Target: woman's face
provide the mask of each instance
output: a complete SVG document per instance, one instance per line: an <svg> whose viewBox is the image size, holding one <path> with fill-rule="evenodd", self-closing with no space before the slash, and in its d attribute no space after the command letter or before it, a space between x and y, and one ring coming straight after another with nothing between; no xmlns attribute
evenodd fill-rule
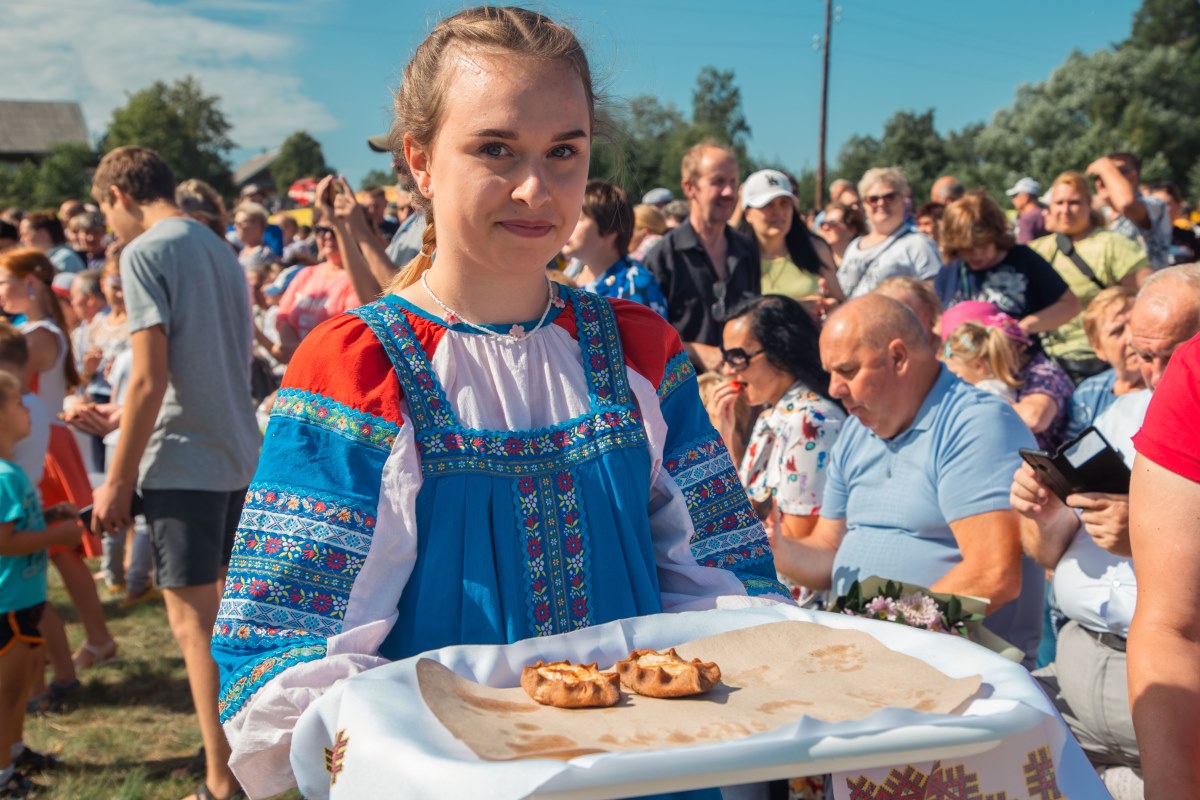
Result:
<svg viewBox="0 0 1200 800"><path fill-rule="evenodd" d="M1098 357L1112 366L1119 377L1126 380L1140 379L1140 371L1137 355L1130 346L1128 328L1131 304L1115 307L1101 320L1096 330L1096 352Z"/></svg>
<svg viewBox="0 0 1200 800"><path fill-rule="evenodd" d="M591 122L584 87L578 73L567 64L527 58L518 55L468 51L457 47L445 56L448 82L438 131L428 149L407 138L405 150L419 190L432 200L438 238L438 257L501 273L541 273L571 235L579 217L589 167Z"/></svg>
<svg viewBox="0 0 1200 800"><path fill-rule="evenodd" d="M341 265L341 260L336 232L322 220L314 228L318 250L318 262L331 262L337 265Z"/></svg>
<svg viewBox="0 0 1200 800"><path fill-rule="evenodd" d="M1054 186L1052 191L1047 226L1050 231L1072 235L1082 233L1090 228L1090 217L1091 211L1090 198L1068 183L1059 183Z"/></svg>
<svg viewBox="0 0 1200 800"><path fill-rule="evenodd" d="M868 218L874 230L881 233L889 234L897 228L903 220L904 206L904 197L897 189L887 182L877 182L869 188L864 199L864 204Z"/></svg>
<svg viewBox="0 0 1200 800"><path fill-rule="evenodd" d="M786 236L790 230L795 206L789 198L781 196L776 198L762 208L747 207L743 215L754 230L758 240L773 240Z"/></svg>
<svg viewBox="0 0 1200 800"><path fill-rule="evenodd" d="M21 278L5 269L0 269L0 306L6 313L14 315L21 314L27 314L33 302L30 294L35 294L34 282L36 279L31 276L25 278Z"/></svg>
<svg viewBox="0 0 1200 800"><path fill-rule="evenodd" d="M123 289L119 272L106 272L103 276L101 284L103 293L107 303L110 308L119 309L124 309L124 298Z"/></svg>
<svg viewBox="0 0 1200 800"><path fill-rule="evenodd" d="M585 213L581 213L568 241L563 245L562 252L568 258L577 258L586 265L594 270L601 271L606 270L617 258L616 249L614 243L615 235L611 233L605 236L601 236L597 222Z"/></svg>
<svg viewBox="0 0 1200 800"><path fill-rule="evenodd" d="M839 210L828 210L825 215L819 227L820 235L834 248L839 250L849 243L855 236L845 222L843 212Z"/></svg>
<svg viewBox="0 0 1200 800"><path fill-rule="evenodd" d="M747 402L755 406L776 402L795 381L791 375L777 368L768 361L762 345L752 332L750 314L727 322L723 330L723 349L726 359L721 369L725 375L742 384Z"/></svg>

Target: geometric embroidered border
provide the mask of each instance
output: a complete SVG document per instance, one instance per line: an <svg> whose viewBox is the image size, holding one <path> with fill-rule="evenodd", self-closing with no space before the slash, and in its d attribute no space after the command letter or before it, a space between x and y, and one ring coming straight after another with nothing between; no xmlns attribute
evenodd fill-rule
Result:
<svg viewBox="0 0 1200 800"><path fill-rule="evenodd" d="M234 678L226 683L219 698L219 708L220 720L223 723L236 714L241 707L255 692L276 675L295 665L324 658L326 651L325 642L310 642L271 653L239 671Z"/></svg>

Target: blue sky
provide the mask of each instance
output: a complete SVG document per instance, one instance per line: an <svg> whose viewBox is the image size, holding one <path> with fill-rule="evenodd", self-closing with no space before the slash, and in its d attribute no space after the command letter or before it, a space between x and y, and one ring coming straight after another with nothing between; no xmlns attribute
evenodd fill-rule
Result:
<svg viewBox="0 0 1200 800"><path fill-rule="evenodd" d="M387 129L390 92L412 50L438 18L464 7L465 3L364 0L0 0L7 22L0 30L0 98L81 101L89 127L98 136L126 95L157 80L196 75L207 92L220 95L239 147L231 156L233 163L278 144L292 130L307 129L322 143L328 160L356 184L370 168L388 168L388 157L368 151L364 137ZM1074 49L1090 52L1125 39L1138 0L957 0L840 0L840 21L833 25L828 158L832 164L841 144L852 134L880 135L884 121L896 110L934 108L940 131L987 119L1012 102L1017 85L1043 80ZM560 0L531 6L571 24L587 45L595 71L617 98L650 93L689 112L695 77L704 65L734 70L752 133L750 153L798 169L815 166L821 57L812 40L823 27L823 0L776 0L738 4L717 0Z"/></svg>

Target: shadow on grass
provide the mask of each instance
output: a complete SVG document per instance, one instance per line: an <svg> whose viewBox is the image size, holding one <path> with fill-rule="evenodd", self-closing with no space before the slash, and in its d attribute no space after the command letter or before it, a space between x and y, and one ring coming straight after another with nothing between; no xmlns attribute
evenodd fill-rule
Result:
<svg viewBox="0 0 1200 800"><path fill-rule="evenodd" d="M121 706L135 703L140 706L153 706L163 710L187 714L192 711L192 700L186 674L180 674L183 666L180 657L165 657L154 661L136 661L124 664L116 681L90 681L79 703L100 706Z"/></svg>

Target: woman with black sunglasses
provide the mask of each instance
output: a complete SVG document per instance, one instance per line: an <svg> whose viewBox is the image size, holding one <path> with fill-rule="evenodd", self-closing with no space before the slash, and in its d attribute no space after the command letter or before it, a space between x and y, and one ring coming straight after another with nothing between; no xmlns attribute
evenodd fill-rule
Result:
<svg viewBox="0 0 1200 800"><path fill-rule="evenodd" d="M802 539L812 531L820 509L829 454L847 414L828 393L829 376L820 365L817 325L798 302L782 295L769 295L742 302L730 312L723 330L723 372L730 380L714 390L711 401L718 429L734 458L740 462L739 474L760 515L789 538ZM739 395L762 410L745 445L734 423L734 406ZM799 589L793 586L793 594L799 598Z"/></svg>
<svg viewBox="0 0 1200 800"><path fill-rule="evenodd" d="M896 275L908 275L932 282L943 266L936 244L928 237L916 231L906 219L906 199L911 193L902 169L896 167L868 169L858 185L871 231L848 245L838 270L838 278L846 296L852 299L868 294L883 280Z"/></svg>

